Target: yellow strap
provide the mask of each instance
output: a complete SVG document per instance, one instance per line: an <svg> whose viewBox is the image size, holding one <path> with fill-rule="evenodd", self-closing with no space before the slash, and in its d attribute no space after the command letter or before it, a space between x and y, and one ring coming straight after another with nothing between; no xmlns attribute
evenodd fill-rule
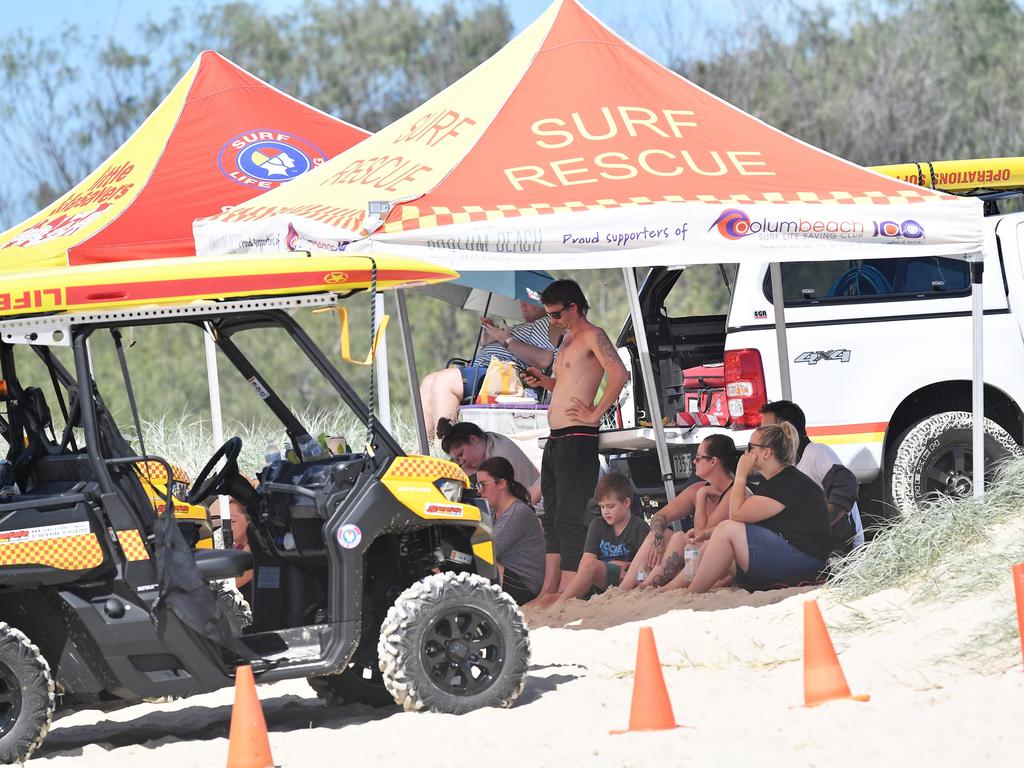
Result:
<svg viewBox="0 0 1024 768"><path fill-rule="evenodd" d="M336 307L339 319L340 332L341 357L346 362L369 367L375 359L379 345L383 338L390 317L386 313L381 317L381 321L373 340L371 348L365 360L357 360L352 358L350 348L350 340L347 307Z"/></svg>

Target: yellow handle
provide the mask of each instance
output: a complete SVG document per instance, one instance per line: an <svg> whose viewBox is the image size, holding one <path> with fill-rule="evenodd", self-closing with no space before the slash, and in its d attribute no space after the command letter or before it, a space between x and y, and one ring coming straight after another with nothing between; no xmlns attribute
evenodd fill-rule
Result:
<svg viewBox="0 0 1024 768"><path fill-rule="evenodd" d="M379 345L383 338L390 317L386 314L381 317L381 321L373 340L371 348L365 360L357 360L352 358L350 348L350 339L347 307L337 307L340 329L341 358L346 362L358 365L367 366L373 365Z"/></svg>

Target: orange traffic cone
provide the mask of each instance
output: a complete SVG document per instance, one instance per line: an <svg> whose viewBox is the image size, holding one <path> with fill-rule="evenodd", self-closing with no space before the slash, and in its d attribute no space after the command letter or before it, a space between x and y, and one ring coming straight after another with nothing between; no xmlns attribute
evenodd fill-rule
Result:
<svg viewBox="0 0 1024 768"><path fill-rule="evenodd" d="M667 730L677 728L671 704L662 672L652 629L648 627L641 627L640 631L629 725L627 731L612 731L613 735L635 731L648 731Z"/></svg>
<svg viewBox="0 0 1024 768"><path fill-rule="evenodd" d="M867 701L871 697L866 695L852 696L816 600L812 599L804 602L804 684L805 706L812 707L835 699L851 699L859 701Z"/></svg>
<svg viewBox="0 0 1024 768"><path fill-rule="evenodd" d="M1019 633L1022 651L1022 655L1024 655L1024 563L1019 563L1012 567L1014 585L1016 601Z"/></svg>
<svg viewBox="0 0 1024 768"><path fill-rule="evenodd" d="M247 664L236 669L236 679L235 696L231 720L227 768L274 768L263 711L257 695L252 668Z"/></svg>

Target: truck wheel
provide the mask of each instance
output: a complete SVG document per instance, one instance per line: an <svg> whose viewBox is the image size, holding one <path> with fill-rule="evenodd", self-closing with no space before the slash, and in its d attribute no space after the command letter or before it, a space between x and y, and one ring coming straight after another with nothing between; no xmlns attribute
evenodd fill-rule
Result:
<svg viewBox="0 0 1024 768"><path fill-rule="evenodd" d="M524 688L530 656L530 644L525 621L514 601L497 586L481 576L465 573L442 573L428 576L405 590L390 609L381 629L378 652L384 683L396 702L409 711L428 711L460 714L486 706L511 707Z"/></svg>
<svg viewBox="0 0 1024 768"><path fill-rule="evenodd" d="M895 511L904 514L914 511L920 502L940 496L967 498L973 494L972 466L973 462L972 413L951 410L925 418L909 428L897 441L890 473L890 485ZM1024 451L1004 429L995 422L985 418L985 452L986 482L990 479L997 466L1008 459L1024 457Z"/></svg>
<svg viewBox="0 0 1024 768"><path fill-rule="evenodd" d="M4 622L0 622L0 762L7 764L24 762L42 742L50 727L55 705L55 686L47 661L23 633Z"/></svg>

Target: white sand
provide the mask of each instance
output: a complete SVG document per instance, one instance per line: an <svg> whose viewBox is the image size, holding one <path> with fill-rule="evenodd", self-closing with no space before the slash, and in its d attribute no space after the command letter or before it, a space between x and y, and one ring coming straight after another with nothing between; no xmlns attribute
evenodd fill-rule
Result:
<svg viewBox="0 0 1024 768"><path fill-rule="evenodd" d="M802 702L802 593L791 590L751 595L729 590L695 599L640 594L609 596L532 616L533 665L526 693L512 710L482 710L462 716L414 714L355 706L330 709L321 705L302 680L261 687L275 761L288 768L350 764L400 766L671 766L691 763L712 768L764 766L1012 766L1024 765L1024 673L1019 655L1006 658L1003 671L983 677L956 662L955 655L1006 592L981 601L941 607L913 605L895 589L843 607L818 594L853 692L872 694L870 703L837 702L813 709L793 708ZM84 711L61 718L34 762L51 766L145 766L155 768L224 765L231 696L230 690L169 704L133 706L108 715ZM693 727L658 733L608 735L628 722L637 628L653 626L677 720ZM894 619L879 630L857 633L843 631L857 620L857 612Z"/></svg>

